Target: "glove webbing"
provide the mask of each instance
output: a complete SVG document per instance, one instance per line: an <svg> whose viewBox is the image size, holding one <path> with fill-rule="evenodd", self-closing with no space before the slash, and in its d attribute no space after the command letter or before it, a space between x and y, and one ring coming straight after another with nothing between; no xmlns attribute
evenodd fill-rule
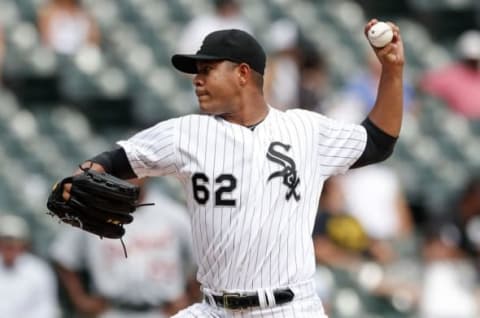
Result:
<svg viewBox="0 0 480 318"><path fill-rule="evenodd" d="M71 223L76 223L78 228L83 229L84 229L84 226L82 221L81 221L79 217L72 215L66 214L64 217L60 218L60 222L68 223L73 224ZM121 236L120 241L124 252L125 258L129 258L128 257L126 246L123 240L123 236L122 238ZM93 167L93 162L90 162L90 166L88 167L83 167L79 165L80 170L83 170L81 171L86 172ZM64 179L62 183L57 186L64 187L62 186L66 183L71 182L73 178L69 176L69 178ZM155 204L153 203L141 203L143 204L139 204L135 205L135 209L136 208L144 206L151 206ZM49 211L46 213L52 216L57 216L52 212ZM98 235L102 240L103 236Z"/></svg>

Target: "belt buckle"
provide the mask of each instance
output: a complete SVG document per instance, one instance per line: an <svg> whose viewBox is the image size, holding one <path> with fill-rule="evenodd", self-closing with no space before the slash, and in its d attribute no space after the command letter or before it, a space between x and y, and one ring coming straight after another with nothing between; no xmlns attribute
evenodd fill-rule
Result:
<svg viewBox="0 0 480 318"><path fill-rule="evenodd" d="M241 296L240 293L224 293L222 299L223 297L223 307L229 309L240 309L241 306L240 305L237 299L236 302L234 299Z"/></svg>

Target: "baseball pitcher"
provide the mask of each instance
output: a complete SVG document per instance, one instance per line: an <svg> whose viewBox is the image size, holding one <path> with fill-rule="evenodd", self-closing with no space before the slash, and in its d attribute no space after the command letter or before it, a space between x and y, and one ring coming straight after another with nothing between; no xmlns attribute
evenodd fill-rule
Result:
<svg viewBox="0 0 480 318"><path fill-rule="evenodd" d="M129 138L118 142L119 147L95 156L82 164L83 168L113 175L123 179L173 175L182 183L187 196L192 226L194 253L198 266L197 278L202 287L204 300L177 313L174 317L325 317L321 301L316 295L312 280L315 264L311 234L323 182L330 176L386 159L392 152L400 130L402 117L402 77L404 61L402 40L397 26L389 22L394 32L392 41L383 48L373 48L383 67L375 106L361 125L346 124L332 120L320 114L298 109L283 112L270 107L265 101L262 89L266 58L264 50L252 36L240 30L219 30L206 36L199 51L191 55L173 55L172 65L181 72L194 74L193 83L202 114L185 116L164 121ZM75 197L75 184L65 181L57 192L66 204ZM372 19L365 27L365 34L378 21ZM78 169L75 174L85 173Z"/></svg>

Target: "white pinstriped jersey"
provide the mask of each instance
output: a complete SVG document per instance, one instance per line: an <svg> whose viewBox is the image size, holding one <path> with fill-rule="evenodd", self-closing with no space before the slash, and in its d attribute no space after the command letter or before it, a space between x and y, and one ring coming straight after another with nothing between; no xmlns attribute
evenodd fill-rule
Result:
<svg viewBox="0 0 480 318"><path fill-rule="evenodd" d="M187 194L188 204L191 215L194 249L199 268L197 278L203 286L216 290L253 290L260 288L283 286L309 280L314 272L315 261L311 236L320 193L325 179L332 175L345 172L361 155L366 145L366 131L362 126L340 123L313 112L297 109L283 112L270 107L267 117L254 130L226 121L220 117L208 115L191 115L164 121L119 143L125 150L134 171L139 177L149 176L174 175L182 182Z"/></svg>

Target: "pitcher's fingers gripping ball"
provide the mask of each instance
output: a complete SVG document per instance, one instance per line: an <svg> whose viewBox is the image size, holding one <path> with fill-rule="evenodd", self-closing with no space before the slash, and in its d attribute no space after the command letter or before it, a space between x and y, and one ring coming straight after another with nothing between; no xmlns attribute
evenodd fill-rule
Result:
<svg viewBox="0 0 480 318"><path fill-rule="evenodd" d="M85 169L81 174L66 178L54 185L51 193L48 199L47 205L51 215L59 218L60 220L73 226L102 237L111 238L122 238L125 233L123 225L133 222L133 218L132 214L138 206L139 191L139 187L126 181L120 179L106 173L100 173L93 170ZM62 195L64 189L64 185L71 183L70 197L66 201Z"/></svg>

